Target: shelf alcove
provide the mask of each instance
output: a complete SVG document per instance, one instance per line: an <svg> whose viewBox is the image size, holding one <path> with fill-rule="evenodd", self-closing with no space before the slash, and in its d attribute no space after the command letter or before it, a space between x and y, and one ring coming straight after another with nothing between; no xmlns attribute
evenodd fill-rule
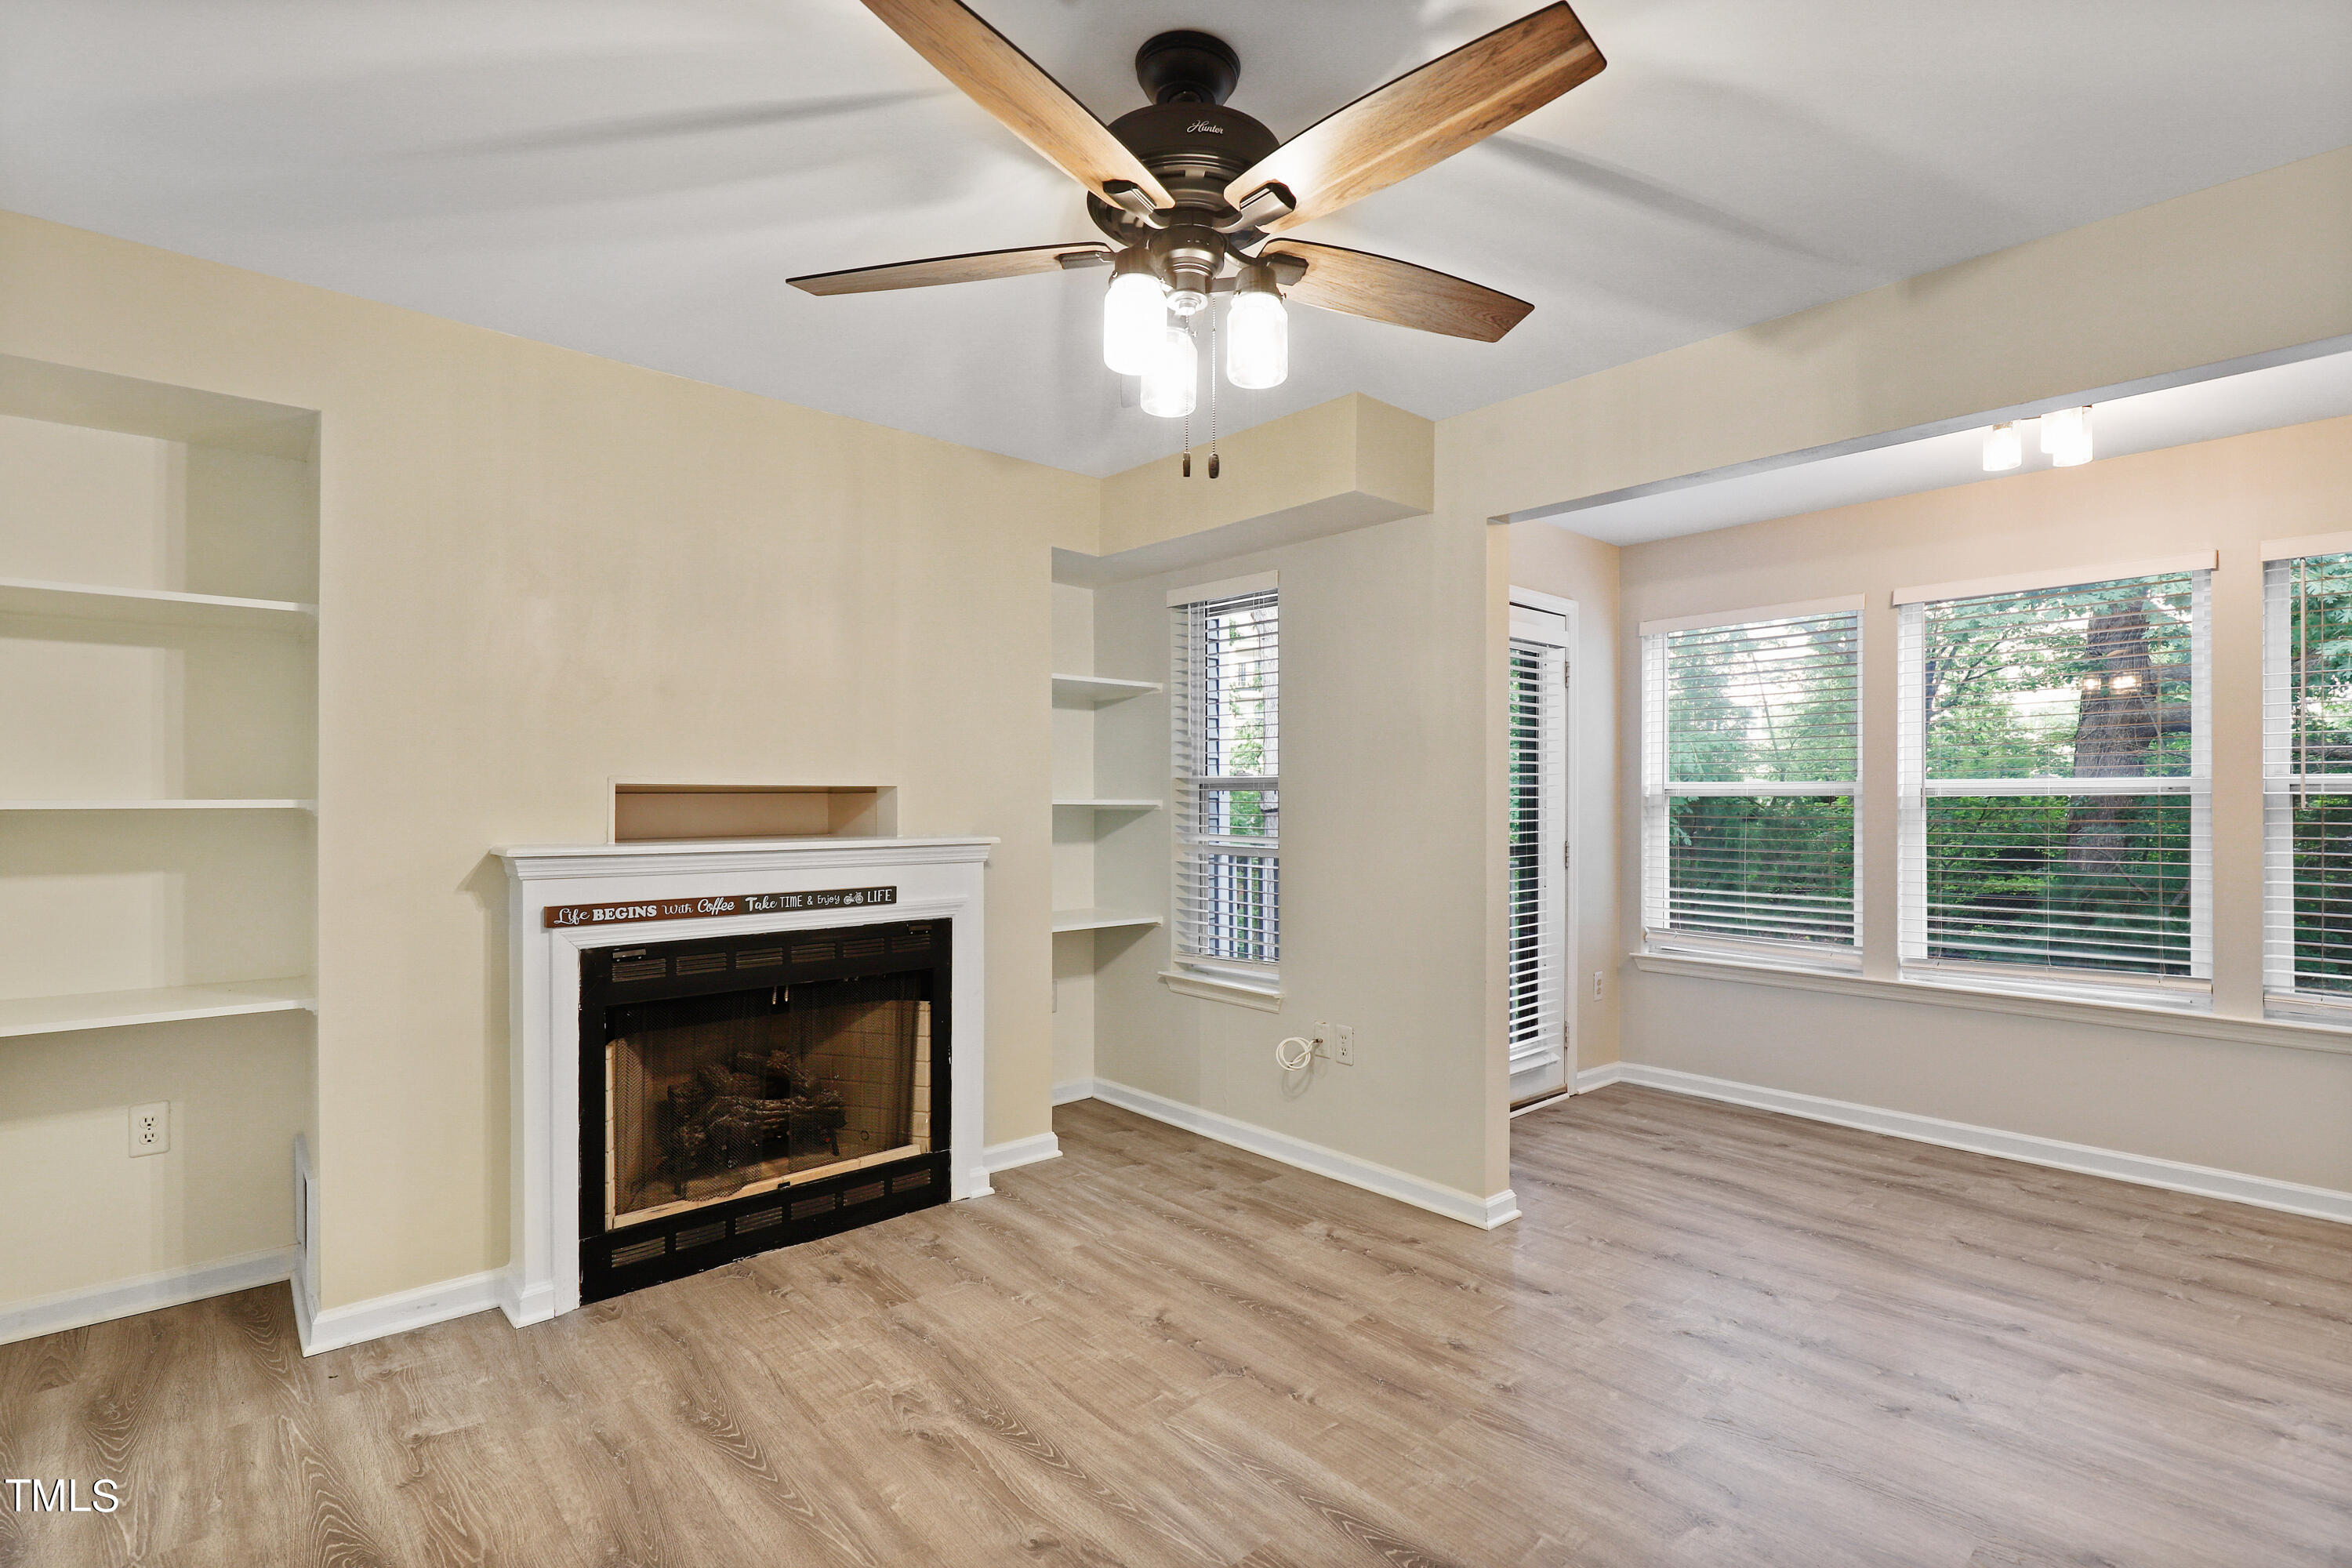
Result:
<svg viewBox="0 0 2352 1568"><path fill-rule="evenodd" d="M25 1299L112 1292L136 1279L260 1268L296 1242L286 1184L297 1136L314 1140L318 575L317 416L307 410L0 355L0 1183L19 1199L0 1220L0 1252L24 1267L0 1272L0 1309ZM171 1106L170 1148L154 1158L124 1159L128 1106L159 1101Z"/></svg>

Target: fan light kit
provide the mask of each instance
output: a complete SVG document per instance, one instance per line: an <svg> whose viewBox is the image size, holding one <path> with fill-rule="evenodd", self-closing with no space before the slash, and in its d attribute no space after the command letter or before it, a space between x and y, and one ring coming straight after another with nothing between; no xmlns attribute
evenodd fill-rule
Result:
<svg viewBox="0 0 2352 1568"><path fill-rule="evenodd" d="M2071 467L2089 463L2094 457L2090 405L2052 411L2039 417L2041 452L2051 457L2053 467ZM2022 465L2024 449L2022 435L2016 421L1995 425L1985 436L1982 466L1986 472L2004 472L2016 469Z"/></svg>
<svg viewBox="0 0 2352 1568"><path fill-rule="evenodd" d="M1447 274L1377 255L1287 237L1289 231L1423 170L1503 129L1600 72L1607 63L1568 4L1552 4L1370 91L1286 142L1225 101L1240 79L1240 58L1222 39L1198 30L1160 33L1138 50L1135 73L1150 102L1106 126L1025 55L958 0L864 0L869 9L966 94L1087 190L1089 216L1108 239L982 252L791 278L793 286L819 296L903 289L1107 266L1111 272L1103 304L1103 359L1112 372L1141 377L1144 411L1164 417L1188 416L1197 402L1200 354L1192 324L1224 295L1223 374L1237 389L1277 387L1288 375L1288 302L1480 342L1497 342L1533 309L1528 302Z"/></svg>

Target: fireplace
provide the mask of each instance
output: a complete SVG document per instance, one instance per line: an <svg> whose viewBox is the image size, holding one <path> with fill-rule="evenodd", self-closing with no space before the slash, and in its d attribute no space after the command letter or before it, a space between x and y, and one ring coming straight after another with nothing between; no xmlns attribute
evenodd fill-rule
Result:
<svg viewBox="0 0 2352 1568"><path fill-rule="evenodd" d="M951 922L941 919L707 938L599 949L583 960L581 992L581 1300L589 1301L947 1200L951 1027L934 1000L949 994Z"/></svg>
<svg viewBox="0 0 2352 1568"><path fill-rule="evenodd" d="M984 1196L985 871L992 838L816 838L518 847L498 850L509 876L511 1259L500 1305L519 1327L656 1282L939 1203Z"/></svg>

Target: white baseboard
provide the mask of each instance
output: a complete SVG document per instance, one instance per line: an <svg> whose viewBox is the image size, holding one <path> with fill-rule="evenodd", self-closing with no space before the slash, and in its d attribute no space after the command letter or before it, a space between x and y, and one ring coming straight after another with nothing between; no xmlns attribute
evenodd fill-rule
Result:
<svg viewBox="0 0 2352 1568"><path fill-rule="evenodd" d="M501 1268L338 1307L307 1310L298 1291L298 1319L303 1353L307 1356L499 1308L503 1296L510 1294L507 1270Z"/></svg>
<svg viewBox="0 0 2352 1568"><path fill-rule="evenodd" d="M1574 1092L1580 1094L1622 1081L1624 1077L1625 1065L1622 1061L1609 1063L1580 1070L1575 1077Z"/></svg>
<svg viewBox="0 0 2352 1568"><path fill-rule="evenodd" d="M1089 1077L1055 1085L1051 1091L1052 1105L1058 1106L1096 1097L1096 1080Z"/></svg>
<svg viewBox="0 0 2352 1568"><path fill-rule="evenodd" d="M1636 1063L1617 1064L1623 1082L2031 1163L2352 1225L2352 1193L1958 1122ZM1580 1073L1579 1089L1588 1086Z"/></svg>
<svg viewBox="0 0 2352 1568"><path fill-rule="evenodd" d="M292 1272L296 1256L291 1248L272 1248L12 1303L0 1304L0 1345L198 1300L287 1279Z"/></svg>
<svg viewBox="0 0 2352 1568"><path fill-rule="evenodd" d="M1118 1107L1316 1173L1489 1230L1519 1217L1515 1194L1508 1189L1483 1197L1231 1117L1107 1079L1094 1079L1095 1097Z"/></svg>
<svg viewBox="0 0 2352 1568"><path fill-rule="evenodd" d="M991 1174L1058 1157L1060 1153L1056 1136L1051 1131L983 1147L982 1159L986 1169Z"/></svg>

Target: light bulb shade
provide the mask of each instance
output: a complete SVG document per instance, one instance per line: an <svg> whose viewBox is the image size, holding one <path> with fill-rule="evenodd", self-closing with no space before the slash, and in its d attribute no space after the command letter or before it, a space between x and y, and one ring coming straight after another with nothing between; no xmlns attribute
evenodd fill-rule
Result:
<svg viewBox="0 0 2352 1568"><path fill-rule="evenodd" d="M1159 353L1167 327L1164 285L1147 270L1120 270L1113 276L1105 297L1103 314L1103 350L1106 367L1121 374L1146 374Z"/></svg>
<svg viewBox="0 0 2352 1568"><path fill-rule="evenodd" d="M2040 443L2042 451L2052 458L2055 466L2073 466L2089 460L2091 446L2090 407L2055 409L2041 416L2040 423Z"/></svg>
<svg viewBox="0 0 2352 1568"><path fill-rule="evenodd" d="M2055 411L2042 417L2043 445L2056 467L2078 466L2089 462L2094 456L2091 423L2091 408L2085 407Z"/></svg>
<svg viewBox="0 0 2352 1568"><path fill-rule="evenodd" d="M1237 291L1231 300L1226 321L1226 377L1235 388L1256 390L1278 386L1287 378L1287 310L1278 294L1269 289Z"/></svg>
<svg viewBox="0 0 2352 1568"><path fill-rule="evenodd" d="M1181 417L1190 415L1196 405L1198 384L1198 352L1191 332L1181 327L1163 327L1161 346L1142 375L1141 405L1146 414L1162 417Z"/></svg>
<svg viewBox="0 0 2352 1568"><path fill-rule="evenodd" d="M2022 460L2022 437L2015 425L2005 423L1993 427L1986 436L1983 451L1983 469L1988 472L2003 472L2020 468Z"/></svg>

